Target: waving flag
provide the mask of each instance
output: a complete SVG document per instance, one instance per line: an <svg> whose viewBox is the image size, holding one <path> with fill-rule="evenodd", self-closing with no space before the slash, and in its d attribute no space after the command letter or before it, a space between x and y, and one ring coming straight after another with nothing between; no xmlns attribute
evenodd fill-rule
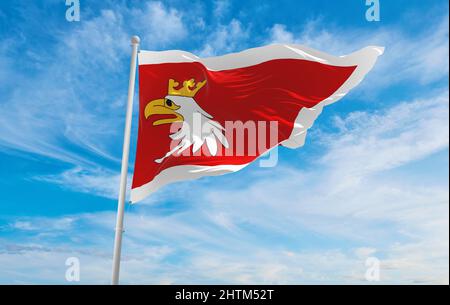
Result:
<svg viewBox="0 0 450 305"><path fill-rule="evenodd" d="M298 45L272 45L218 57L200 58L190 53L181 51L167 51L159 52L141 51L139 55L139 89L140 103L138 140L131 196L131 201L135 202L171 182L227 173L239 170L278 145L297 149L304 144L306 133L325 106L336 102L362 81L384 50L380 47L368 47L347 56L336 57Z"/></svg>

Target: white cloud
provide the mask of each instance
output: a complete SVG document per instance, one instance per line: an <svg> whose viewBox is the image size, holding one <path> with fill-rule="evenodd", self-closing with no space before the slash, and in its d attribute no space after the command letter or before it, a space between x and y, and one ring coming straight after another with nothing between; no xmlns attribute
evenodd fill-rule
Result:
<svg viewBox="0 0 450 305"><path fill-rule="evenodd" d="M181 199L183 208L170 208L171 202L178 199L172 196L182 184L172 185L160 191L167 196L165 206L152 205L149 211L145 205L128 206L125 221L124 257L122 278L125 283L365 283L365 259L371 255L381 260L381 283L448 283L448 268L449 196L447 184L425 184L423 176L413 180L407 167L436 152L448 149L448 135L434 132L448 129L448 98L444 92L422 100L406 102L383 112L354 113L336 120L339 129L332 139L321 135L321 141L326 151L323 158L319 158L314 171L280 167L271 169L271 175L246 176L245 190L241 183L233 184L231 175L216 179L224 179L219 185L213 186L203 183L191 184L188 191L196 196ZM59 226L58 236L71 236L72 244L54 246L47 235L39 235L20 241L0 252L0 264L9 266L26 257L38 257L49 272L38 277L44 282L59 282L63 257L80 256L84 262L84 283L107 283L110 275L110 254L115 215L111 211L71 216L70 226ZM40 226L54 227L49 219L15 219L11 227L21 231L38 233ZM23 273L8 267L2 273L5 278L14 273L15 278L30 282L37 280L24 271L31 269L37 261L30 259L21 264ZM86 180L88 185L103 185L101 179L92 183L80 174L80 183ZM401 155L392 153L392 147L401 147ZM366 145L367 138L380 145ZM400 166L406 169L394 174L394 170ZM351 180L356 168L358 181ZM350 182L338 184L339 177ZM342 147L350 147L342 153Z"/></svg>
<svg viewBox="0 0 450 305"><path fill-rule="evenodd" d="M0 103L0 148L12 152L11 149L41 155L71 164L75 168L65 171L59 178L51 174L46 180L86 192L92 191L106 197L115 196L111 184L116 181L117 173L109 168L119 169L122 145L117 141L122 137L128 73L129 39L130 27L147 34L142 38L146 45L157 47L169 45L185 37L188 30L182 19L180 12L159 2L149 2L140 9L129 8L121 5L101 10L97 16L85 19L70 31L53 33L57 42L50 50L37 48L27 52L26 60L32 65L39 61L40 68L29 74L18 74L9 57L14 56L14 41L3 40L10 47L0 49L2 55L0 78L7 77L8 82L4 82L4 90L8 90ZM131 25L126 22L130 17L134 21ZM81 183L79 179L88 180L88 184ZM136 124L132 127L136 130Z"/></svg>
<svg viewBox="0 0 450 305"><path fill-rule="evenodd" d="M218 55L229 52L240 50L245 48L246 42L249 36L249 29L243 27L240 21L236 19L232 19L229 24L223 25L218 25L216 30L210 34L207 38L205 43L200 51L196 52L200 56L206 57L211 56Z"/></svg>
<svg viewBox="0 0 450 305"><path fill-rule="evenodd" d="M275 24L270 30L270 39L269 43L282 43L280 44L287 43L299 43L297 39L294 38L294 34L292 33L287 30L285 25L281 24Z"/></svg>
<svg viewBox="0 0 450 305"><path fill-rule="evenodd" d="M324 155L318 155L314 172L292 167L271 169L270 177L245 172L240 176L216 177L228 183L212 185L205 180L168 186L150 198L152 207L143 205L128 207L124 245L123 281L130 283L308 283L363 282L365 256L374 255L382 260L382 283L448 283L448 186L444 183L430 183L401 169L448 148L448 91L399 104L383 112L358 112L335 119L337 132L329 136L321 134ZM128 65L129 41L128 28L144 29L150 45L156 47L183 40L188 33L182 12L157 2L151 2L142 10L105 10L97 17L83 22L74 31L62 36L53 60L46 69L33 76L19 76L23 85L12 92L0 106L0 145L40 154L74 164L74 168L62 173L38 178L74 189L116 199L118 176L116 172L99 167L97 160L117 162L122 148L117 143L123 128L123 105L126 83ZM64 283L65 259L69 256L79 256L82 263L82 282L87 283L109 283L114 214L98 212L53 219L36 218L16 219L1 229L20 232L17 240L2 239L0 251L1 281ZM382 86L395 82L433 83L448 76L448 16L414 39L395 29L381 29L378 33L341 30L327 31L312 21L302 33L294 34L281 24L271 28L271 41L303 43L331 53L343 54L353 51L356 45L383 44L389 47L368 84ZM229 24L220 24L201 48L202 55L211 55L243 49L251 38L249 29L234 18ZM125 24L124 14L134 15L137 24L129 27ZM0 67L12 69L9 58L1 56ZM175 209L171 205L176 199L183 199ZM243 178L245 184L233 180ZM187 199L185 194L195 194Z"/></svg>
<svg viewBox="0 0 450 305"><path fill-rule="evenodd" d="M412 81L422 84L428 84L442 79L447 76L449 63L448 32L449 19L448 14L435 20L429 27L416 35L411 36L394 26L387 28L382 27L378 30L343 29L336 26L327 26L326 22L320 19L314 20L307 23L302 31L298 33L294 33L288 30L284 24L276 24L270 28L268 43L293 43L306 45L336 55L344 55L369 45L379 45L387 47L385 52L372 73L368 75L369 80L362 84L372 89L376 86L388 86L394 83Z"/></svg>
<svg viewBox="0 0 450 305"><path fill-rule="evenodd" d="M321 281L334 281L333 276L327 276L320 273L323 269L332 270L339 268L339 276L349 273L352 268L360 269L361 263L351 253L345 254L335 250L316 252L286 252L279 249L268 249L249 244L218 230L206 223L202 228L197 228L181 214L169 218L131 214L127 214L126 236L124 244L121 276L123 283L289 283ZM83 214L73 219L77 227L61 231L66 235L71 235L72 243L52 245L50 237L40 234L29 238L28 242L4 244L0 249L0 262L3 267L0 282L11 283L11 279L17 283L64 283L65 259L74 256L80 259L81 267L81 283L108 283L111 267L110 248L103 238L114 224L114 213L109 213ZM43 221L51 226L51 219L35 219L36 222ZM40 270L38 275L31 270Z"/></svg>
<svg viewBox="0 0 450 305"><path fill-rule="evenodd" d="M213 14L215 18L221 18L230 10L231 4L229 0L215 0L214 3L214 7Z"/></svg>
<svg viewBox="0 0 450 305"><path fill-rule="evenodd" d="M145 5L143 10L139 9L133 9L131 18L137 23L133 26L137 32L143 33L142 39L144 46L163 47L172 44L185 38L188 33L187 25L183 23L182 14L179 10L165 6L162 2L149 2Z"/></svg>
<svg viewBox="0 0 450 305"><path fill-rule="evenodd" d="M70 31L63 33L55 30L54 35L58 40L51 50L34 49L32 55L26 58L32 65L34 58L41 57L40 53L51 54L46 56L40 64L43 68L29 75L16 75L8 57L16 55L1 48L0 53L5 55L0 62L2 69L0 77L7 75L16 79L15 85L4 97L0 104L0 146L35 153L80 166L92 166L102 160L107 160L118 163L120 159L121 145L116 145L123 129L124 105L127 87L130 27L146 33L145 44L154 47L167 46L184 38L188 30L182 19L180 12L159 2L149 2L140 9L130 9L125 6L118 6L100 11L99 15L82 21ZM135 20L132 24L126 24L128 19ZM14 43L9 43L10 49L14 47Z"/></svg>
<svg viewBox="0 0 450 305"><path fill-rule="evenodd" d="M376 253L376 249L375 248L365 247L360 247L362 248L358 248L354 251L356 256L362 259L363 259L367 258Z"/></svg>
<svg viewBox="0 0 450 305"><path fill-rule="evenodd" d="M39 233L60 231L72 229L72 225L74 222L74 218L70 217L63 217L58 219L38 218L34 218L22 220L17 220L11 224L11 229L14 229L28 231L34 231Z"/></svg>
<svg viewBox="0 0 450 305"><path fill-rule="evenodd" d="M358 179L374 172L386 170L423 157L448 147L449 141L449 133L448 129L449 121L449 107L448 90L444 92L436 96L427 97L408 103L401 103L382 114L371 114L363 112L352 113L344 119L336 118L340 131L340 135L337 139L335 134L331 134L325 137L330 149L321 160L324 164L330 164L337 177L333 177L338 184L347 179Z"/></svg>
<svg viewBox="0 0 450 305"><path fill-rule="evenodd" d="M120 179L120 175L117 173L109 170L98 168L86 170L81 167L76 167L55 175L39 176L35 177L36 180L48 182L59 185L62 187L85 193L93 194L107 198L114 199L118 199L118 191ZM128 181L132 180L130 175Z"/></svg>
<svg viewBox="0 0 450 305"><path fill-rule="evenodd" d="M29 76L15 74L9 58L11 54L2 48L0 64L5 70L1 72L22 85L12 87L0 105L0 146L6 148L11 148L43 155L76 165L90 170L97 167L99 161L113 162L115 166L120 162L121 146L117 142L123 130L123 105L126 94L127 61L129 50L129 25L123 21L132 16L135 23L131 26L153 36L144 38L151 46L158 47L186 38L189 28L181 11L158 2L148 2L141 10L119 6L100 12L99 16L85 20L70 33L54 33L59 39L54 54L44 56L39 65L46 67L35 75ZM343 53L351 51L358 43L364 45L374 42L385 43L392 50L383 56L377 71L362 86L372 86L378 82L387 84L391 78L406 80L411 77L422 82L437 80L448 73L448 40L448 16L422 34L416 42L397 30L383 29L377 33L337 30L330 32L321 27L320 20L308 23L303 32L297 35L290 32L282 25L275 25L271 30L271 41L304 43L330 52ZM227 24L219 24L214 31L209 33L207 41L200 49L201 55L207 56L244 49L251 38L249 27L234 19ZM221 13L227 7L226 2L218 1L216 7ZM33 50L33 56L27 59L41 58L41 50ZM395 75L387 72L397 71Z"/></svg>
<svg viewBox="0 0 450 305"><path fill-rule="evenodd" d="M109 148L114 141L120 122L118 113L114 111L110 96L119 95L120 91L104 80L119 72L127 44L126 35L120 27L121 17L106 9L96 18L83 22L82 26L66 36L62 36L51 63L48 63L46 69L33 76L23 77L19 80L21 86L16 86L7 99L1 102L0 107L3 114L0 119L0 143L4 146L39 154L74 164L92 164L93 160L88 157L90 153L98 157L117 161L116 156L112 155ZM84 157L72 147L77 147L85 152Z"/></svg>

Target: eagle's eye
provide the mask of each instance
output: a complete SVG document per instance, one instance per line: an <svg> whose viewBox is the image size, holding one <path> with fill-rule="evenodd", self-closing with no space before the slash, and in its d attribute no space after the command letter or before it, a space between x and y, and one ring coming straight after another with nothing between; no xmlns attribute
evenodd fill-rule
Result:
<svg viewBox="0 0 450 305"><path fill-rule="evenodd" d="M166 99L166 101L165 102L168 107L172 107L173 103L170 99Z"/></svg>

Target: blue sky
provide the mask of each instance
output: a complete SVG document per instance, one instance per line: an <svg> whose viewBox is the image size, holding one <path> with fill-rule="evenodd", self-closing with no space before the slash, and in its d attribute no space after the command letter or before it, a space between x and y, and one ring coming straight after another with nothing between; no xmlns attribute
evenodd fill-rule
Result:
<svg viewBox="0 0 450 305"><path fill-rule="evenodd" d="M64 283L67 257L79 257L81 265L81 283L109 283L127 87L131 35L140 34L143 50L183 49L203 56L218 55L272 43L299 43L337 55L344 55L368 45L382 45L387 49L375 68L360 86L339 102L327 108L310 131L305 146L299 150L280 149L278 167L262 169L255 165L234 174L169 185L141 204L126 207L125 226L121 279L123 283L369 283L364 279L366 257L376 256L381 262L381 283L449 283L449 196L448 1L381 0L381 21L367 23L365 1L245 1L153 1L81 1L81 21L66 22L64 0L26 1L2 0L0 4L0 265L0 283ZM131 178L137 130L137 99L134 114L130 169Z"/></svg>

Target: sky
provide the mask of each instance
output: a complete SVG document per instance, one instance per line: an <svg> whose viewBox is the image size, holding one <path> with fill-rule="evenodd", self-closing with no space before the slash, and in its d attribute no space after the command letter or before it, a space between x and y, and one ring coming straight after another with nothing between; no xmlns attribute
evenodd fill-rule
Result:
<svg viewBox="0 0 450 305"><path fill-rule="evenodd" d="M80 0L80 22L67 22L65 0L29 1L1 0L0 5L0 229L0 284L109 284L111 275L112 254L130 57L130 36L138 34L144 50L182 49L201 56L215 56L273 43L293 43L305 45L335 55L345 55L369 45L385 46L385 52L361 85L337 103L327 107L308 133L305 146L296 150L280 148L278 166L271 168L261 168L254 164L237 173L168 185L141 203L126 206L121 283L133 284L449 284L449 9L447 1L380 0L380 22L368 22L365 17L368 7L363 0L270 1L194 0L146 1ZM135 98L133 117L129 174L131 179L136 145L138 104ZM66 260L72 256L80 262L80 282L68 282ZM380 267L379 281L367 281L368 258L376 258Z"/></svg>

